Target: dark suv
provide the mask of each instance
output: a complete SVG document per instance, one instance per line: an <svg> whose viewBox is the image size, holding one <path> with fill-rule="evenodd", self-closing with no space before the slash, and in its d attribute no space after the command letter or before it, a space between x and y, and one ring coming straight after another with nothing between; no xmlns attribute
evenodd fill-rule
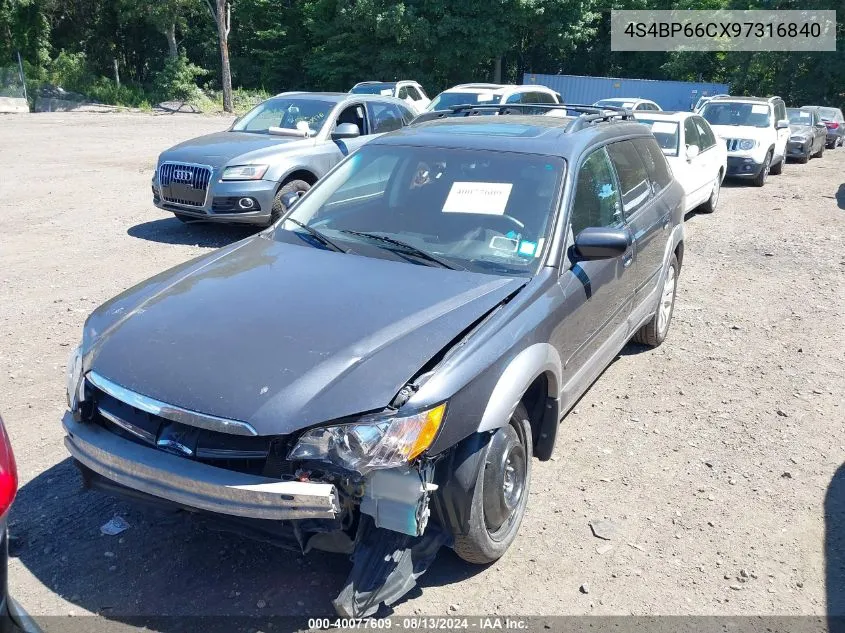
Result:
<svg viewBox="0 0 845 633"><path fill-rule="evenodd" d="M629 340L659 346L669 330L684 245L683 196L651 131L622 109L565 106L575 117L519 116L520 106L461 107L426 114L409 127L374 140L343 161L303 196L285 195L286 213L271 229L155 276L102 305L86 320L82 342L69 367L65 442L89 485L216 515L230 524L258 529L263 537L282 538L288 525L301 546L352 554L351 576L334 605L341 614L366 615L404 595L444 543L469 563L486 564L501 557L516 537L528 500L533 460L551 457L562 418Z"/></svg>

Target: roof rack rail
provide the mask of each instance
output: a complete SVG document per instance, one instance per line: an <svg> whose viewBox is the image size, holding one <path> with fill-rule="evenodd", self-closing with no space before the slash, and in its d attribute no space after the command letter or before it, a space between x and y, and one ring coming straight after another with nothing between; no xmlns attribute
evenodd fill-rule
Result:
<svg viewBox="0 0 845 633"><path fill-rule="evenodd" d="M590 105L566 104L465 104L453 106L447 109L425 112L417 116L411 123L415 124L443 118L476 116L493 112L499 115L520 114L523 109L554 111L561 110L576 112L580 114L567 125L564 131L568 133L576 132L593 123L615 119L624 120L635 120L633 112L625 108L606 106L599 107Z"/></svg>

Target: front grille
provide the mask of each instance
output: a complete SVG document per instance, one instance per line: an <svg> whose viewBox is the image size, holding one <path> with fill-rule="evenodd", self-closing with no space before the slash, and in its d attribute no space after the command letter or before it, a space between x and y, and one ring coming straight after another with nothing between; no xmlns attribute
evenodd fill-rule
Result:
<svg viewBox="0 0 845 633"><path fill-rule="evenodd" d="M88 387L93 399L92 421L113 433L136 443L162 450L160 439L175 437L192 451L192 455L179 454L180 456L220 468L248 474L279 477L289 468L279 468L278 455L287 455L289 438L285 437L251 436L241 436L211 431L174 422L138 409L117 399L94 387L89 382Z"/></svg>
<svg viewBox="0 0 845 633"><path fill-rule="evenodd" d="M726 139L726 143L727 151L732 152L730 151L735 151L738 149L739 141L738 139Z"/></svg>
<svg viewBox="0 0 845 633"><path fill-rule="evenodd" d="M206 166L180 163L164 163L159 168L159 181L162 197L165 201L186 206L200 207L204 206L208 187L212 174L211 168Z"/></svg>

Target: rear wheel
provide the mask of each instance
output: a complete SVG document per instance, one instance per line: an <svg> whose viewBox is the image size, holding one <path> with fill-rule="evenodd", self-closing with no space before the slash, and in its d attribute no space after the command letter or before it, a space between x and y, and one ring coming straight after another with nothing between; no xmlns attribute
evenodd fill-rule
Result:
<svg viewBox="0 0 845 633"><path fill-rule="evenodd" d="M292 180L281 186L274 198L271 214L271 224L276 222L286 211L281 201L282 197L288 193L295 192L301 195L308 191L311 186L308 182L301 180Z"/></svg>
<svg viewBox="0 0 845 633"><path fill-rule="evenodd" d="M770 151L766 156L763 164L760 171L757 176L753 179L752 183L754 186L761 187L764 185L768 177L771 165L772 155Z"/></svg>
<svg viewBox="0 0 845 633"><path fill-rule="evenodd" d="M650 321L643 326L632 338L634 342L654 347L659 346L666 338L673 313L676 293L679 267L677 257L673 254L669 262L669 266L665 275L656 312Z"/></svg>
<svg viewBox="0 0 845 633"><path fill-rule="evenodd" d="M477 564L485 564L497 560L505 553L516 537L527 505L531 475L532 443L531 426L525 406L519 403L508 425L496 430L485 448L486 452L483 466L479 470L469 509L469 527L466 534L455 535L454 550L464 561Z"/></svg>
<svg viewBox="0 0 845 633"><path fill-rule="evenodd" d="M712 213L715 211L719 201L722 178L721 170L717 175L716 181L714 183L709 199L701 205L699 210L703 213Z"/></svg>

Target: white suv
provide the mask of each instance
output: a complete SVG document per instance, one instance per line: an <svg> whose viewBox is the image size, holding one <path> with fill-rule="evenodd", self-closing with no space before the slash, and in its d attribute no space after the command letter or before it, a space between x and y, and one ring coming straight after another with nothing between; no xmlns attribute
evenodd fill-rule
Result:
<svg viewBox="0 0 845 633"><path fill-rule="evenodd" d="M357 94L377 94L396 97L406 102L417 113L423 112L430 102L430 101L421 85L415 81L405 80L388 82L376 81L366 81L357 83L350 91L350 93Z"/></svg>
<svg viewBox="0 0 845 633"><path fill-rule="evenodd" d="M726 96L713 98L701 109L701 115L709 122L716 134L725 140L728 153L727 176L751 179L754 185L763 187L769 174L780 174L785 162L786 147L789 137L789 123L784 102L780 97L763 98Z"/></svg>
<svg viewBox="0 0 845 633"><path fill-rule="evenodd" d="M539 104L557 104L561 102L560 95L548 87L537 85L509 85L477 83L475 84L461 84L440 93L432 100L427 109L428 111L441 110L460 105Z"/></svg>

